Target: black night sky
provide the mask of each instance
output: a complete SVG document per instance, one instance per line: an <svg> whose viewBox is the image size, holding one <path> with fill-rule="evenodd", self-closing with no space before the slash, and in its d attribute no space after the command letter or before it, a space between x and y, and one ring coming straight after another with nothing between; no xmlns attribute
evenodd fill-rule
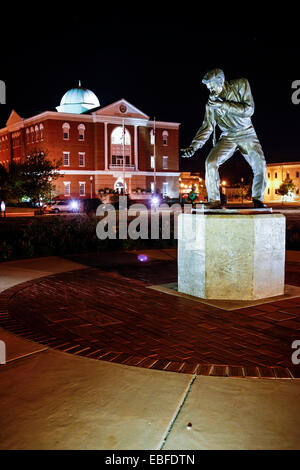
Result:
<svg viewBox="0 0 300 470"><path fill-rule="evenodd" d="M253 122L264 150L267 162L300 161L299 140L300 106L292 103L292 82L300 78L299 62L300 40L298 35L299 25L291 10L289 18L270 18L258 21L261 15L256 12L252 16L238 8L235 14L213 5L210 11L164 3L153 3L103 7L102 3L89 5L78 4L62 5L58 8L48 3L33 8L27 5L7 14L8 27L1 30L1 79L5 81L7 90L6 105L0 105L0 121L3 128L12 108L25 118L47 110L54 110L67 90L77 85L79 78L83 86L92 90L98 97L102 107L124 98L143 111L153 119L180 122L180 147L187 147L202 122L208 91L200 81L206 71L215 67L223 68L227 79L246 77L250 83L256 107ZM233 182L249 175L251 171L240 154L236 154L220 168L221 177ZM211 147L210 139L203 148L191 159L180 159L180 170L185 171L201 171L204 175L204 161Z"/></svg>

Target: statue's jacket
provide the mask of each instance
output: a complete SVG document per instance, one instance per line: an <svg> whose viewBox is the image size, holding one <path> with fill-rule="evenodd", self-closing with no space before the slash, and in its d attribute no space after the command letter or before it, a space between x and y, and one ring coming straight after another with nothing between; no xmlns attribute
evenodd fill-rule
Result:
<svg viewBox="0 0 300 470"><path fill-rule="evenodd" d="M201 148L208 139L215 128L216 123L222 131L220 139L225 138L229 140L236 141L245 138L250 138L257 137L251 119L254 112L254 103L248 79L242 78L229 81L225 81L223 89L218 98L222 100L221 108L213 108L207 104L203 123L193 139L192 144L195 150Z"/></svg>

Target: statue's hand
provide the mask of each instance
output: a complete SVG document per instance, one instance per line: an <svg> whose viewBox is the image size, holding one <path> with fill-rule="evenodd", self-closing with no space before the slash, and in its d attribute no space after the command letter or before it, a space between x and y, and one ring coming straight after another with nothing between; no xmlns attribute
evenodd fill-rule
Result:
<svg viewBox="0 0 300 470"><path fill-rule="evenodd" d="M195 152L193 148L194 147L189 147L185 149L181 149L182 155L180 155L184 158L189 158L193 156Z"/></svg>
<svg viewBox="0 0 300 470"><path fill-rule="evenodd" d="M217 98L215 98L211 96L210 97L208 101L208 105L215 108L220 108L222 106L223 102L222 100L216 97Z"/></svg>

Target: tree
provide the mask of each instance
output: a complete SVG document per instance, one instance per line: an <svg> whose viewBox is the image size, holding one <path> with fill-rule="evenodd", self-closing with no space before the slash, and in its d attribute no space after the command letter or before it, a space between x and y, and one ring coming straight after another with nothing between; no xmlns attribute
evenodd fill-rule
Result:
<svg viewBox="0 0 300 470"><path fill-rule="evenodd" d="M295 190L295 186L292 180L288 178L286 178L277 190L277 194L281 194L279 195L283 196L283 202L284 200L284 196L288 195L289 192L293 192Z"/></svg>
<svg viewBox="0 0 300 470"><path fill-rule="evenodd" d="M0 165L0 202L3 201L7 201L7 200L10 196L11 192L10 177L9 173L5 167L1 164Z"/></svg>
<svg viewBox="0 0 300 470"><path fill-rule="evenodd" d="M42 151L35 150L29 155L24 162L18 163L13 163L10 168L11 181L11 185L15 195L19 198L26 196L34 203L39 203L39 207L41 204L41 200L48 198L49 194L51 193L52 181L55 180L61 176L58 172L58 170L61 165L61 161L53 162L47 159L47 153Z"/></svg>

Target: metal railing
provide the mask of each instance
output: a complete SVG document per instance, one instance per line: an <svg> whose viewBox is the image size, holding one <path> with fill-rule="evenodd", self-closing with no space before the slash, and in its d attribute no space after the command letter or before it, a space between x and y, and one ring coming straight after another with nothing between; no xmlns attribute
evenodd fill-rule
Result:
<svg viewBox="0 0 300 470"><path fill-rule="evenodd" d="M110 164L109 167L109 169L114 170L123 170L123 164ZM128 170L133 171L135 170L135 165L125 164L125 168L128 172Z"/></svg>

